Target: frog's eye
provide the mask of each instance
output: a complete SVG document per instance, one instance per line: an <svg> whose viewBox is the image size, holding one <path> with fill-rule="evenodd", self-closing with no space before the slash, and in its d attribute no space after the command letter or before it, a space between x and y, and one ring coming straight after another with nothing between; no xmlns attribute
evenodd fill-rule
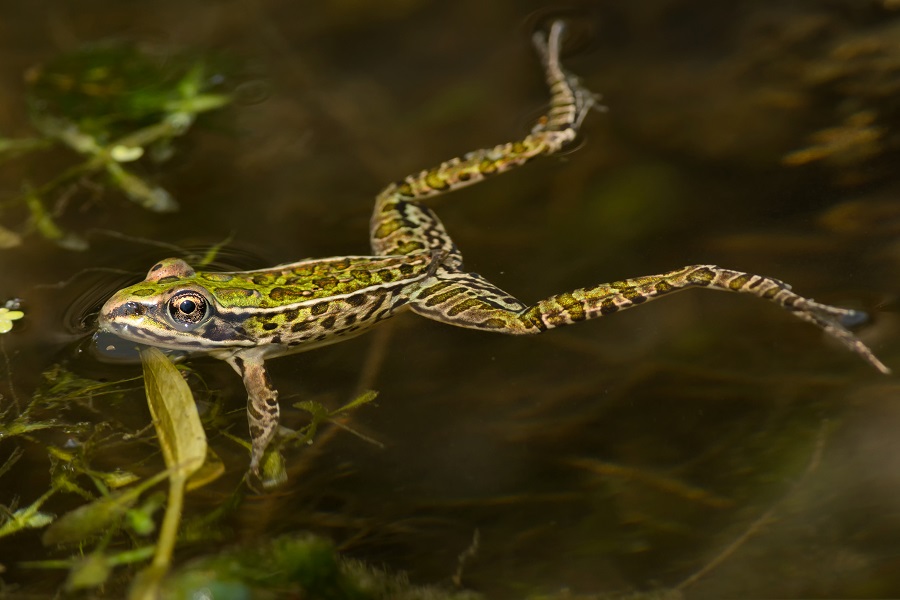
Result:
<svg viewBox="0 0 900 600"><path fill-rule="evenodd" d="M209 305L204 296L197 292L191 291L184 291L174 295L169 301L168 306L169 315L174 323L187 330L192 329L201 323L209 313Z"/></svg>

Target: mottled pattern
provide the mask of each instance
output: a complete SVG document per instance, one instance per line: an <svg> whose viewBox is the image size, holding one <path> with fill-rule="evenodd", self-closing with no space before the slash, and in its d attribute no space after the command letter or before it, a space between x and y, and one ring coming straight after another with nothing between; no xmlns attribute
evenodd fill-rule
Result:
<svg viewBox="0 0 900 600"><path fill-rule="evenodd" d="M179 259L167 259L153 266L145 280L114 295L101 310L100 326L121 336L157 346L206 353L228 361L242 377L249 395L248 412L252 441L251 471L256 475L265 450L277 430L279 411L276 391L263 365L266 359L344 340L407 308L430 319L462 327L512 334L530 334L614 313L679 290L696 287L751 294L774 303L803 320L815 324L883 372L889 371L843 324L861 321L862 313L821 304L791 292L789 286L775 279L709 265L689 266L658 275L645 276L573 290L526 305L476 274L464 272L462 256L436 216L421 201L474 183L517 167L540 155L554 154L573 141L586 114L596 105L596 98L560 66L558 57L563 26L556 21L547 33L536 33L534 41L541 56L551 94L551 108L524 139L469 153L388 186L378 197L371 221L372 255L309 260L264 270L232 273L198 272Z"/></svg>
<svg viewBox="0 0 900 600"><path fill-rule="evenodd" d="M342 257L308 260L263 270L238 272L197 272L179 259L167 259L158 263L156 271L151 270L146 280L123 290L116 295L147 297L160 297L172 291L192 285L208 290L222 308L247 308L256 311L263 309L276 312L304 302L347 295L383 285L402 283L420 278L430 267L432 253L420 253L416 255L380 257Z"/></svg>

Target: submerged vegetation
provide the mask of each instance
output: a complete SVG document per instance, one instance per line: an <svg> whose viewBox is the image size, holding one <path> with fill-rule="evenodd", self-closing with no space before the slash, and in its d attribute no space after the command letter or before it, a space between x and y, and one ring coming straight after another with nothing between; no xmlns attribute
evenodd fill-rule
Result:
<svg viewBox="0 0 900 600"><path fill-rule="evenodd" d="M164 470L152 474L152 465L141 458L127 470L124 464L105 471L92 465L132 445L146 446L154 441L143 432L133 436L122 424L107 422L94 432L51 418L41 420L40 414L61 414L87 407L104 395L120 395L132 382L106 384L80 378L59 368L47 373L48 384L17 417L10 419L12 410L0 415L0 440L18 437L37 442L33 435L40 430L59 429L70 435L69 440L81 439L82 443L45 446L51 465L50 489L26 507L0 507L0 540L27 529L43 528L42 543L50 550L78 549L70 558L22 562L15 566L19 569L62 569L68 572L63 588L70 591L107 585L122 586L122 577L113 577L116 566L149 564L138 572L130 586L129 599L156 599L163 585L180 589L196 583L198 577L212 578L207 564L199 563L196 571L188 569L172 583L162 583L170 570L177 540L186 536L193 545L214 533L213 523L226 518L238 505L231 501L207 516L194 516L186 523L182 517L185 494L216 481L225 471L224 465L210 449L196 403L184 375L161 351L151 347L141 351L146 397ZM269 553L294 565L290 577L281 572L281 567L262 562L247 563L236 573L233 558L207 559L213 563L221 561L222 586L249 586L255 590L288 589L317 597L338 597L325 592L337 583L338 569L330 543L306 535L293 541L273 541ZM318 427L335 421L374 399L374 392L367 392L341 408L330 411L316 402L304 401L300 407L311 415L310 423L293 436L293 443L310 443ZM345 584L357 589L359 598L398 597L375 592L382 588L396 590L399 583L345 562L340 568ZM88 502L59 516L41 509L53 496L61 494L75 494ZM284 462L275 450L268 457L266 475L270 484L285 482ZM12 454L0 468L1 479L21 456L21 452ZM323 560L337 570L331 575L322 573ZM241 482L231 495L237 500L244 494ZM168 494L158 491L160 482L168 480ZM316 575L292 579L303 570ZM162 510L164 514L158 528L155 515Z"/></svg>
<svg viewBox="0 0 900 600"><path fill-rule="evenodd" d="M144 158L156 163L170 159L175 152L174 141L188 131L200 114L219 109L231 102L230 95L219 90L223 77L207 61L187 56L155 56L130 43L106 43L66 55L27 71L29 117L39 136L26 139L0 138L0 162L59 146L74 152L81 160L50 180L41 184L23 183L24 193L0 204L0 249L20 245L23 236L34 232L68 250L84 250L88 244L82 236L59 227L55 218L79 191L98 185L117 190L143 208L155 212L172 212L179 205L169 192L149 181L131 166ZM23 223L13 224L23 207L29 217Z"/></svg>

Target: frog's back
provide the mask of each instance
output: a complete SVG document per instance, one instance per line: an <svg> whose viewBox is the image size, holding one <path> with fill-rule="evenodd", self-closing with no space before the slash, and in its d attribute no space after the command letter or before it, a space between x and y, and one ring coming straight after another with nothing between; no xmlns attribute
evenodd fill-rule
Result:
<svg viewBox="0 0 900 600"><path fill-rule="evenodd" d="M118 292L101 309L100 321L102 327L127 339L172 349L209 354L224 359L237 355L275 356L297 352L332 343L361 333L407 304L412 288L431 277L431 254L396 256L355 256L308 260L255 271L229 272L197 272L181 259L165 259L152 267L145 280Z"/></svg>
<svg viewBox="0 0 900 600"><path fill-rule="evenodd" d="M297 352L332 343L360 334L378 322L391 316L408 302L410 287L429 277L430 255L415 255L375 257L357 256L303 261L263 270L228 273L197 273L197 282L205 286L214 297L220 313L230 314L233 333L246 335L263 355L270 357Z"/></svg>
<svg viewBox="0 0 900 600"><path fill-rule="evenodd" d="M375 257L367 256L338 257L327 259L312 259L254 271L230 272L200 272L196 274L196 281L211 291L220 305L225 308L249 308L275 311L293 308L314 301L326 301L356 294L378 294L405 286L426 276L430 262L429 254Z"/></svg>

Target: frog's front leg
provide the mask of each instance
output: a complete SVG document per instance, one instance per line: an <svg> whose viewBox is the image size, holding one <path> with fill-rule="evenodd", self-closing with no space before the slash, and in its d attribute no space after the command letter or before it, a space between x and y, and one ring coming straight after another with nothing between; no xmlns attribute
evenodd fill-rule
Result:
<svg viewBox="0 0 900 600"><path fill-rule="evenodd" d="M277 392L272 383L262 358L251 355L235 355L226 360L243 379L248 395L247 411L252 445L250 467L250 472L258 477L260 465L266 449L273 438L278 428L280 411Z"/></svg>
<svg viewBox="0 0 900 600"><path fill-rule="evenodd" d="M692 265L666 273L622 280L555 295L528 306L473 273L443 273L423 282L411 296L408 306L415 312L431 319L463 327L510 334L536 334L554 328L611 314L681 290L696 287L751 294L780 306L802 320L816 325L883 373L891 372L865 344L845 327L864 320L865 313L819 303L792 292L789 285L773 278L707 265Z"/></svg>

